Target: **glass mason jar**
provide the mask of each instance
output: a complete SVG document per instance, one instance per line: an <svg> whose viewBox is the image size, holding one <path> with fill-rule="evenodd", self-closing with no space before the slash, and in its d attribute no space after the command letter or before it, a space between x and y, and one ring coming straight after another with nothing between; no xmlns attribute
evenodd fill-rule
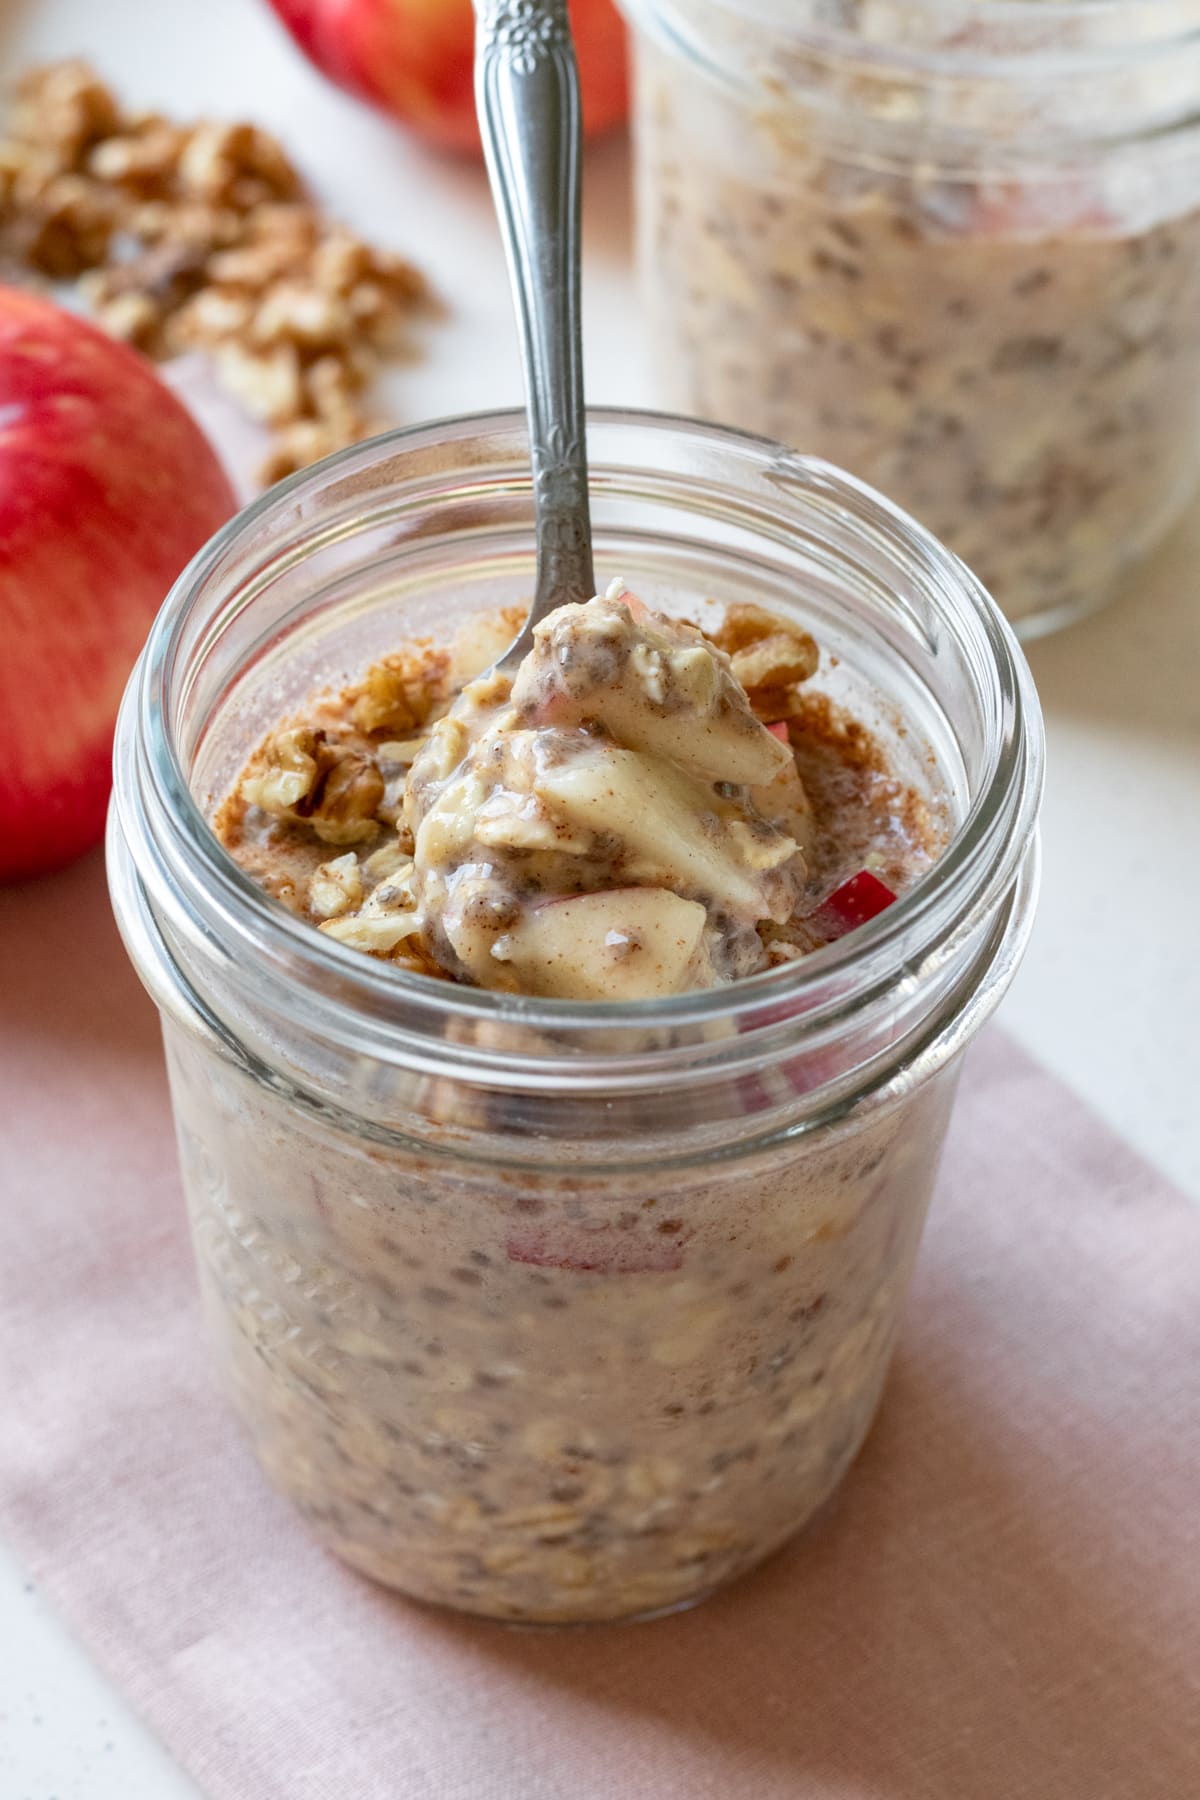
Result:
<svg viewBox="0 0 1200 1800"><path fill-rule="evenodd" d="M965 1048L1006 988L1032 920L1042 741L1037 703L1016 642L974 578L920 528L852 479L774 445L663 416L596 412L589 425L597 560L660 608L725 594L798 616L827 652L818 682L894 742L898 772L950 809L954 841L917 888L852 938L741 984L655 1002L586 1005L503 996L406 973L343 948L265 896L230 859L205 822L255 742L315 687L347 677L415 633L447 634L468 615L527 593L532 581L532 503L524 423L516 413L461 420L373 440L274 488L221 533L176 584L131 680L118 730L109 858L114 905L130 954L162 1013L185 1185L206 1308L230 1390L268 1475L347 1562L412 1596L511 1620L575 1621L646 1615L693 1601L779 1546L831 1492L857 1451L878 1403Z"/></svg>
<svg viewBox="0 0 1200 1800"><path fill-rule="evenodd" d="M1200 484L1200 0L621 0L634 26L640 261L664 403L826 455L894 498L967 561L1026 637L1053 629L1109 601L1125 573L1163 536Z"/></svg>

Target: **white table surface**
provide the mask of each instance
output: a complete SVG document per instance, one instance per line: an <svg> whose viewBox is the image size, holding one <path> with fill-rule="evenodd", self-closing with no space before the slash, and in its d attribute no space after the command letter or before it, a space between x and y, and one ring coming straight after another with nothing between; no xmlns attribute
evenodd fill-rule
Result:
<svg viewBox="0 0 1200 1800"><path fill-rule="evenodd" d="M1003 1013L1007 1027L1192 1195L1200 1200L1200 1109L1196 1101L1200 970L1196 926L1200 879L1200 510L1113 610L1031 652L1047 716L1050 770L1044 819L1045 883L1033 944ZM482 174L473 167L437 162L317 78L289 48L260 0L5 0L0 12L0 56L5 75L33 59L84 53L135 103L209 116L250 116L279 131L333 208L366 233L415 256L448 301L448 319L427 331L428 356L392 377L387 394L402 421L518 402L520 389L505 276ZM0 1545L0 1797L4 1800L177 1800L197 1795L47 1609L13 1557ZM588 156L586 253L587 391L596 402L654 404L631 286L625 147L610 142Z"/></svg>

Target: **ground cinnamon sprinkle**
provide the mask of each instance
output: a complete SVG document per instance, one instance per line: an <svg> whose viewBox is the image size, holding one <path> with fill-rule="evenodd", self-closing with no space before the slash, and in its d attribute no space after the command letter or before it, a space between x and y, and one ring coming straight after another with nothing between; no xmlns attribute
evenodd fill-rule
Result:
<svg viewBox="0 0 1200 1800"><path fill-rule="evenodd" d="M801 692L789 725L789 736L803 783L813 804L816 829L808 854L810 893L821 898L859 867L867 867L895 892L902 892L942 854L949 832L948 820L914 788L895 776L884 743L861 722L816 689Z"/></svg>

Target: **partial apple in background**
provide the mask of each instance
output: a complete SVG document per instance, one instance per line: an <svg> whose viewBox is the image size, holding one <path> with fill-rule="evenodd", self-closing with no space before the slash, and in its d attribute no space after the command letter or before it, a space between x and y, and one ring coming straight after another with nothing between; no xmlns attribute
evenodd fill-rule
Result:
<svg viewBox="0 0 1200 1800"><path fill-rule="evenodd" d="M473 93L474 15L471 0L267 0L302 50L334 83L380 107L436 147L459 152L480 151ZM625 27L611 0L570 0L569 10L580 70L584 130L592 136L624 121L628 107Z"/></svg>
<svg viewBox="0 0 1200 1800"><path fill-rule="evenodd" d="M0 288L0 712L5 736L0 768L0 881L21 878L61 867L101 840L111 779L111 739L123 687L162 600L190 557L237 508L236 498L213 450L189 414L141 357L71 314L27 293Z"/></svg>

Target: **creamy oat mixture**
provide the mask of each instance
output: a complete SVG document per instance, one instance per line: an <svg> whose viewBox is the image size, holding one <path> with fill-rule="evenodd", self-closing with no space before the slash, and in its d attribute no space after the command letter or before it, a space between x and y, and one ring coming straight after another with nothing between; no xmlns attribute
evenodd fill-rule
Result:
<svg viewBox="0 0 1200 1800"><path fill-rule="evenodd" d="M454 647L413 646L370 670L361 687L312 701L304 719L271 735L216 818L221 839L253 877L340 942L407 967L498 990L584 1000L654 998L737 979L810 950L845 925L823 905L843 877L873 880L886 900L910 884L938 851L938 826L916 795L893 781L868 737L805 690L820 661L817 645L802 628L751 606L729 605L710 636L688 622L652 614L617 581L607 595L560 610L543 623L515 676L490 667L518 616L515 610L475 624Z"/></svg>
<svg viewBox="0 0 1200 1800"><path fill-rule="evenodd" d="M1067 615L1095 606L1176 517L1200 481L1200 193L1164 209L1142 183L1107 192L1089 172L1015 180L967 168L952 177L922 157L918 131L908 167L829 147L780 66L778 106L754 98L701 75L639 38L639 191L643 270L665 403L792 444L847 468L903 506L965 559L1014 620Z"/></svg>
<svg viewBox="0 0 1200 1800"><path fill-rule="evenodd" d="M746 1158L604 1170L622 1140L619 1101L604 1145L575 1144L568 1121L551 1166L530 1166L520 1095L439 1080L416 1085L385 1136L366 1138L351 1120L252 1079L168 1030L171 1078L202 1287L230 1389L266 1470L333 1550L360 1569L414 1596L510 1620L576 1621L637 1616L692 1601L760 1559L802 1525L836 1485L865 1435L881 1391L954 1087L949 1077L920 1088L883 1113L852 1113ZM214 820L222 840L253 879L322 931L379 960L464 982L586 999L674 992L803 955L902 893L941 851L946 829L929 802L894 778L880 743L814 686L819 649L801 627L752 606L730 604L699 628L653 614L619 587L550 618L514 679L486 673L520 626L520 608L476 620L452 643L403 646L345 692L317 695L260 748ZM788 1066L738 1077L732 1095L748 1126L792 1106L809 1077ZM453 1156L430 1154L429 1121L448 1138Z"/></svg>
<svg viewBox="0 0 1200 1800"><path fill-rule="evenodd" d="M368 1141L224 1064L172 1027L166 1035L184 1174L204 1300L227 1384L265 1470L332 1550L368 1575L420 1598L508 1620L577 1621L633 1617L692 1601L756 1563L799 1529L836 1486L865 1436L882 1389L954 1091L950 1072L881 1115L851 1115L749 1160L646 1173L549 1172L477 1169Z"/></svg>

